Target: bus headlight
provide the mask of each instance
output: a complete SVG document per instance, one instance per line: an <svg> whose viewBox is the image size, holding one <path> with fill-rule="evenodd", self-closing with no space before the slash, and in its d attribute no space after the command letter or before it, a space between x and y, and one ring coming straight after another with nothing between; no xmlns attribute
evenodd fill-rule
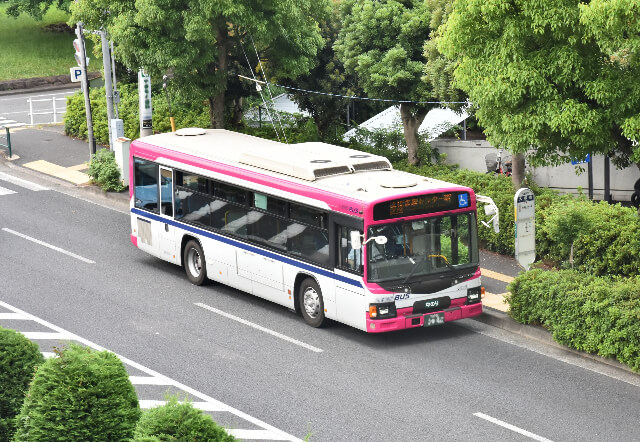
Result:
<svg viewBox="0 0 640 442"><path fill-rule="evenodd" d="M471 288L467 290L467 300L466 304L473 304L477 303L481 301L481 287L474 287L476 288Z"/></svg>
<svg viewBox="0 0 640 442"><path fill-rule="evenodd" d="M396 317L397 315L395 304L394 301L390 303L384 303L370 304L369 309L369 315L370 319L386 319Z"/></svg>

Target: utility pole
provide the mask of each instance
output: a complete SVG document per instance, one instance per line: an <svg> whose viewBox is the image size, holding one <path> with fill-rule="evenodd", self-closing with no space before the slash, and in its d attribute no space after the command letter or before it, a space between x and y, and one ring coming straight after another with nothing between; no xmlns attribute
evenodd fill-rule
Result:
<svg viewBox="0 0 640 442"><path fill-rule="evenodd" d="M109 137L109 142L110 150L113 151L114 143L113 145L114 136L111 125L111 122L114 118L113 94L112 73L111 61L109 45L106 35L106 31L102 30L97 32L99 32L101 39L103 64L104 68L105 93L106 95L107 113Z"/></svg>
<svg viewBox="0 0 640 442"><path fill-rule="evenodd" d="M96 145L93 132L92 116L91 111L91 106L89 94L89 88L87 66L86 48L84 39L83 26L83 22L77 22L76 32L77 38L74 42L74 47L76 50L75 58L82 70L82 87L84 94L87 125L88 139L90 151L90 156L96 153Z"/></svg>

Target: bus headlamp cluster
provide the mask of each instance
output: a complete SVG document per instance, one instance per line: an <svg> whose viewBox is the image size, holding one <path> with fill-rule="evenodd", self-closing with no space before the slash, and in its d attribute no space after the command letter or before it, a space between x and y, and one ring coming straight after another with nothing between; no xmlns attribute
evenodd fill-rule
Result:
<svg viewBox="0 0 640 442"><path fill-rule="evenodd" d="M395 304L393 301L389 303L384 303L370 304L369 309L369 315L370 319L386 319L396 317L397 315Z"/></svg>
<svg viewBox="0 0 640 442"><path fill-rule="evenodd" d="M474 287L476 288L471 288L467 290L467 300L466 304L473 304L477 303L481 301L481 294L483 290L483 287Z"/></svg>

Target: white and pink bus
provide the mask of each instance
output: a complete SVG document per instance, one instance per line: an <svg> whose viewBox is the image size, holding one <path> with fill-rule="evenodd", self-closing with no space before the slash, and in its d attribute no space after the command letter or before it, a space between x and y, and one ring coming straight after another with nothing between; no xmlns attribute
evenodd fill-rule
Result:
<svg viewBox="0 0 640 442"><path fill-rule="evenodd" d="M381 332L434 325L479 315L482 311L475 193L466 187L394 170L386 158L324 143L287 144L224 130L184 129L177 132L147 136L132 142L130 152L131 241L140 249L162 259L184 267L188 279L198 286L211 279L296 310L310 326L319 327L332 319L368 332Z"/></svg>

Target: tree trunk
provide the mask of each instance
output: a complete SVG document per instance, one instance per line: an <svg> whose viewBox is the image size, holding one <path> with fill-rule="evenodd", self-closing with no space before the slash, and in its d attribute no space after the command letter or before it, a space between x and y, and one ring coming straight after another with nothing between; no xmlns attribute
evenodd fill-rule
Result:
<svg viewBox="0 0 640 442"><path fill-rule="evenodd" d="M515 189L520 189L524 180L525 176L525 158L524 154L514 154L512 157L512 182Z"/></svg>
<svg viewBox="0 0 640 442"><path fill-rule="evenodd" d="M216 41L218 49L218 58L217 63L212 74L218 76L222 79L219 85L219 91L216 95L209 97L209 108L211 123L211 127L217 129L224 129L224 105L225 93L227 85L226 74L229 62L228 49L228 35L226 23L224 21L216 25Z"/></svg>
<svg viewBox="0 0 640 442"><path fill-rule="evenodd" d="M243 97L242 96L234 98L234 106L233 111L232 124L233 128L237 129L241 127L242 123L243 113Z"/></svg>
<svg viewBox="0 0 640 442"><path fill-rule="evenodd" d="M405 103L401 103L400 108L401 119L403 124L404 135L408 150L408 162L412 165L419 165L418 150L418 130L426 115L427 110L420 110L414 114L411 113L411 110L409 105Z"/></svg>

